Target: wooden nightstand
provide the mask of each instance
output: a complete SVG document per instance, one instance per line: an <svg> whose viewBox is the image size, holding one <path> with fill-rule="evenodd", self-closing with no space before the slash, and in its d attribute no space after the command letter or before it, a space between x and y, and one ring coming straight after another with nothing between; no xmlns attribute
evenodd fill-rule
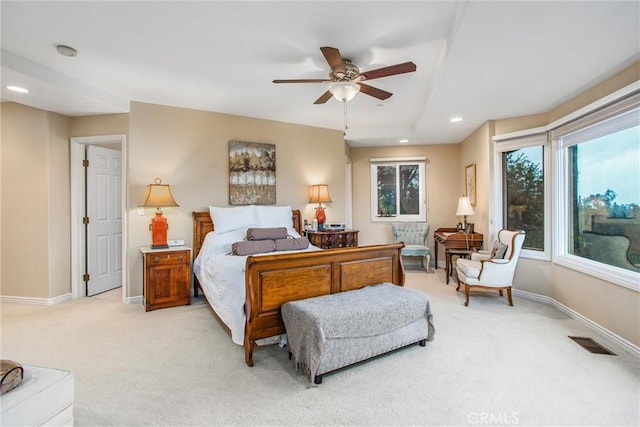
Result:
<svg viewBox="0 0 640 427"><path fill-rule="evenodd" d="M191 274L191 248L186 246L180 246L164 249L152 249L148 247L141 247L140 251L143 256L143 302L146 311L164 308L191 304L190 288Z"/></svg>
<svg viewBox="0 0 640 427"><path fill-rule="evenodd" d="M307 231L307 237L312 245L325 249L348 247L356 247L358 244L358 230L325 230L321 231Z"/></svg>

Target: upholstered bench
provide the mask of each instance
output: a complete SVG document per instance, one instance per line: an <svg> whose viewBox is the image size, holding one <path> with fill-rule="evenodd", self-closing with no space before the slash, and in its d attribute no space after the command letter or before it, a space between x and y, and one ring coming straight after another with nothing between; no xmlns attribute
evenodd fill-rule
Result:
<svg viewBox="0 0 640 427"><path fill-rule="evenodd" d="M73 406L74 400L74 377L71 372L57 369L24 365L24 378L16 387L0 397L0 426L73 426L74 422Z"/></svg>
<svg viewBox="0 0 640 427"><path fill-rule="evenodd" d="M417 343L424 347L426 341L432 341L435 332L428 295L392 284L386 283L366 287L361 289L284 303L281 309L287 335L289 353L298 368L304 369L311 380L316 384L321 384L323 374L405 346Z"/></svg>

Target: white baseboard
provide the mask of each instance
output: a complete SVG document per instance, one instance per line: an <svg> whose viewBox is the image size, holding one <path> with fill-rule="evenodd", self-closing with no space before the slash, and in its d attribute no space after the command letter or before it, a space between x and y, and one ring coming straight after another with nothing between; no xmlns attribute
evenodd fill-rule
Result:
<svg viewBox="0 0 640 427"><path fill-rule="evenodd" d="M127 297L125 301L126 304L142 304L143 302L143 296L137 296L135 297Z"/></svg>
<svg viewBox="0 0 640 427"><path fill-rule="evenodd" d="M71 300L72 298L71 292L63 295L51 298L20 297L10 296L0 296L0 303L19 304L31 305L50 306Z"/></svg>
<svg viewBox="0 0 640 427"><path fill-rule="evenodd" d="M640 347L639 347L584 316L554 299L550 297L544 296L529 292L515 289L512 289L513 294L520 297L552 305L560 311L610 340L619 346L628 353L634 357L640 359Z"/></svg>

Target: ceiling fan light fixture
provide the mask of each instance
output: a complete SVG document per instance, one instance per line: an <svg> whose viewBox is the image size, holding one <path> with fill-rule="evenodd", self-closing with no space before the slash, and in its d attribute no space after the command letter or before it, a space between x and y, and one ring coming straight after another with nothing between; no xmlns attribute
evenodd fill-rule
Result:
<svg viewBox="0 0 640 427"><path fill-rule="evenodd" d="M352 81L338 81L330 84L329 90L332 95L337 99L342 102L346 102L352 99L360 90L360 85Z"/></svg>

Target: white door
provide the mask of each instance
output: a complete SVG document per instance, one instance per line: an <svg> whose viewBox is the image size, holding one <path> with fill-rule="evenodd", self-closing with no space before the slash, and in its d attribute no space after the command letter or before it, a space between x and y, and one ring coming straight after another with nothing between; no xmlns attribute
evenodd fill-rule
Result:
<svg viewBox="0 0 640 427"><path fill-rule="evenodd" d="M94 146L87 146L87 157L89 164L87 169L86 194L88 223L87 230L87 259L89 279L87 283L87 296L95 295L121 286L122 270L122 242L121 169L121 151Z"/></svg>

